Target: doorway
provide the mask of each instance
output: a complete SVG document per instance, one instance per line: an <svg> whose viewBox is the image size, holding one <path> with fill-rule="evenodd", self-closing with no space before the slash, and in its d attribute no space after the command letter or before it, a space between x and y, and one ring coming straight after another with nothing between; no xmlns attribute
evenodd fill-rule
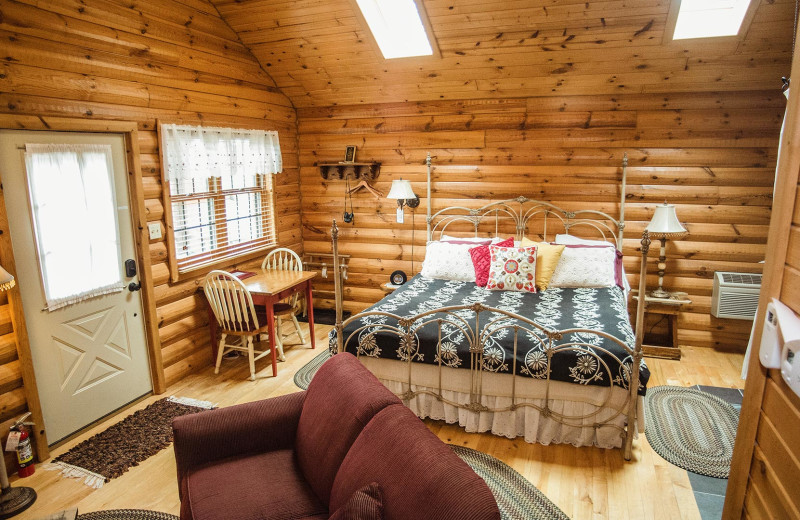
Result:
<svg viewBox="0 0 800 520"><path fill-rule="evenodd" d="M0 131L0 167L23 309L30 341L31 355L49 443L53 444L152 390L143 308L139 281L133 221L130 208L124 136L119 134L24 131Z"/></svg>

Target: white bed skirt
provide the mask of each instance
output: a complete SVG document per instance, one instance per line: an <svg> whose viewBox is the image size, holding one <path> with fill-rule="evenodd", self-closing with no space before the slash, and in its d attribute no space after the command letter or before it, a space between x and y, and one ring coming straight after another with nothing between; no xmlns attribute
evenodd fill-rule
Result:
<svg viewBox="0 0 800 520"><path fill-rule="evenodd" d="M526 442L542 444L570 444L574 446L595 446L603 448L620 448L624 442L622 430L628 422L624 403L627 399L627 392L620 388L615 388L611 395L601 399L605 406L598 406L597 400L604 390L594 387L551 381L549 408L552 412L569 416L590 416L583 419L568 421L581 426L568 426L544 415L535 408L523 406L514 411L498 412L473 412L444 402L429 394L419 394L406 403L417 416L459 425L469 432L490 432L496 435L511 438L523 437ZM361 356L360 360L395 394L403 394L408 388L406 363L392 360L368 358ZM443 368L443 398L464 405L470 402L469 390L463 386L463 377L470 375L468 370ZM508 374L484 374L491 376L484 386L483 404L490 408L505 408L511 405L511 396L499 388L501 380L507 388ZM544 392L545 382L527 379L517 387L516 403L531 403L541 408L545 405ZM413 392L428 391L438 394L438 385L432 383L434 365L415 367L415 376L411 388ZM643 398L638 397L638 419L634 426L635 432L643 429L642 410ZM596 428L592 425L612 417L610 425ZM598 415L590 415L599 410Z"/></svg>

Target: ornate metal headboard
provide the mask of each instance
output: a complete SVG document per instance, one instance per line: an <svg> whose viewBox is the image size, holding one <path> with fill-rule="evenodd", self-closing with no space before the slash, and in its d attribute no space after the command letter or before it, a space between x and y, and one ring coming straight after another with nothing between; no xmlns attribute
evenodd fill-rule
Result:
<svg viewBox="0 0 800 520"><path fill-rule="evenodd" d="M427 156L428 186L427 241L439 239L452 224L463 234L465 227L469 229L477 236L482 232L493 231L495 235L499 235L501 226L507 233L512 227L516 239L521 240L529 231L529 223L541 220L541 228L534 232L545 240L553 239L556 233L574 234L574 230L583 238L600 239L611 242L621 251L624 227L624 211L626 192L627 153L623 156L621 192L620 215L619 221L607 213L596 210L566 210L548 202L531 199L521 196L517 198L494 202L475 208L460 206L447 207L431 215L431 157ZM467 226L459 226L466 222Z"/></svg>

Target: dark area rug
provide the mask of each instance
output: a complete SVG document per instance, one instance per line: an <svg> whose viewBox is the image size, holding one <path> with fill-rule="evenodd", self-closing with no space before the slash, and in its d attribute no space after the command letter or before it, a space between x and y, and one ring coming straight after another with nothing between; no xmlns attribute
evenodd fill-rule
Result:
<svg viewBox="0 0 800 520"><path fill-rule="evenodd" d="M568 516L518 472L498 459L482 452L466 447L455 445L449 445L451 449L475 471L480 477L484 479L496 499L503 520L568 520Z"/></svg>
<svg viewBox="0 0 800 520"><path fill-rule="evenodd" d="M645 431L646 438L656 453L669 462L679 467L698 474L718 478L728 478L739 415L737 410L724 400L710 393L690 388L670 386L657 386L647 390L644 407Z"/></svg>
<svg viewBox="0 0 800 520"><path fill-rule="evenodd" d="M191 399L168 397L155 402L75 446L67 452L57 457L49 464L45 465L45 469L58 470L66 477L83 479L85 484L95 488L102 487L103 483L121 475L131 467L136 465L165 448L172 442L172 420L176 417L200 412L214 407L211 403Z"/></svg>
<svg viewBox="0 0 800 520"><path fill-rule="evenodd" d="M314 320L315 324L335 325L335 309L322 309L314 308ZM298 322L308 322L308 316L297 316ZM343 311L343 320L348 318L352 314L348 311Z"/></svg>

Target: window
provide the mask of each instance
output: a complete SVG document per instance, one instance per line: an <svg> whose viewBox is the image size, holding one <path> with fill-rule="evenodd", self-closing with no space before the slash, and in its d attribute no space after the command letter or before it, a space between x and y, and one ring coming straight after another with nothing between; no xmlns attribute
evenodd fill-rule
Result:
<svg viewBox="0 0 800 520"><path fill-rule="evenodd" d="M121 257L110 145L26 144L25 159L35 238L47 309L51 311L90 298L122 290Z"/></svg>
<svg viewBox="0 0 800 520"><path fill-rule="evenodd" d="M434 53L416 4L414 0L356 0L359 7L385 59L419 56L429 56Z"/></svg>
<svg viewBox="0 0 800 520"><path fill-rule="evenodd" d="M272 175L281 171L282 165L277 133L269 131L170 125L161 125L165 177L169 185L168 244L170 248L170 267L173 281L177 279L178 274L268 248L277 244L275 231Z"/></svg>
<svg viewBox="0 0 800 520"><path fill-rule="evenodd" d="M738 34L740 28L750 4L750 0L681 0L673 38L674 40L683 39L713 37L730 36Z"/></svg>

